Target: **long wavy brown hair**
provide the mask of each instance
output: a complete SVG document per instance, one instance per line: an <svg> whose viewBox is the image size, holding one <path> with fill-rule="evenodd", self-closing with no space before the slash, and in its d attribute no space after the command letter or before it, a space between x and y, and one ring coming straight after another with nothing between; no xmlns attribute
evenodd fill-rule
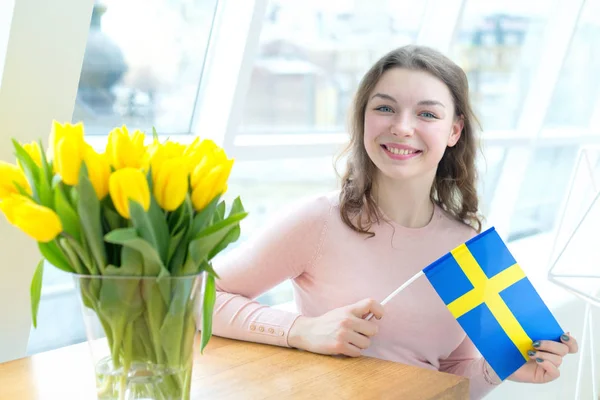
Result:
<svg viewBox="0 0 600 400"><path fill-rule="evenodd" d="M457 220L473 227L477 232L481 231L482 220L478 213L477 176L475 161L479 146L476 135L475 125L479 126L469 101L469 91L467 78L463 70L451 60L436 50L423 46L409 45L391 51L378 60L362 78L354 98L350 115L350 142L336 160L347 157L345 173L341 177L340 208L341 218L347 226L359 233L375 236L370 230L373 224L379 222L383 217L372 195L372 185L376 167L369 157L364 146L364 133L365 113L368 100L378 81L385 72L392 68L403 68L427 72L444 82L450 90L454 104L455 118L464 118L464 126L460 138L455 146L447 148L438 166L430 195L431 200Z"/></svg>

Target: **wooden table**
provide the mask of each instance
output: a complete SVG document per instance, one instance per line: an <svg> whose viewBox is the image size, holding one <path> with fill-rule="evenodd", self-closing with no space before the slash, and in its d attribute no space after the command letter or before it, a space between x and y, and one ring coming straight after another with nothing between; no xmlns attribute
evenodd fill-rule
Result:
<svg viewBox="0 0 600 400"><path fill-rule="evenodd" d="M347 358L324 356L296 350L231 340L213 336L203 356L199 352L199 346L197 341L193 372L192 399L318 399L434 399L439 400L468 399L468 380L457 376L367 357ZM94 399L95 387L94 376L87 343L83 343L0 364L0 400L72 400Z"/></svg>

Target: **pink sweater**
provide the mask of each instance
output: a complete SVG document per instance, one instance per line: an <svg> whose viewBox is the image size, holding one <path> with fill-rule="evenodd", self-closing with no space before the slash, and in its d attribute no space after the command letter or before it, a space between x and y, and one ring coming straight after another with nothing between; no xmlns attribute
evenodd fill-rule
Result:
<svg viewBox="0 0 600 400"><path fill-rule="evenodd" d="M214 268L221 278L217 283L217 295L212 332L218 336L288 347L287 337L290 329L299 315L314 317L369 297L380 302L410 277L452 249L475 235L473 229L453 219L437 206L431 222L423 228L410 229L391 222L383 222L372 227L376 237L368 238L353 231L342 222L339 212L339 204L337 192L304 201L243 245L215 262ZM470 377L471 399L481 398L498 384L490 374L483 359L427 280L421 277L384 306L385 316L377 322L380 331L372 339L370 348L363 351L364 355ZM292 279L297 308L301 314L271 308L251 300L287 279Z"/></svg>

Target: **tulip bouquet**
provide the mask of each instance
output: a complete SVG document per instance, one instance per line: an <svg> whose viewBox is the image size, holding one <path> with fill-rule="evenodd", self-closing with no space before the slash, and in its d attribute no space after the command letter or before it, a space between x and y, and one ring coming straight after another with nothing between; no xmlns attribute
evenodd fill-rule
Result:
<svg viewBox="0 0 600 400"><path fill-rule="evenodd" d="M233 161L212 141L198 139L188 145L159 140L155 130L149 144L143 132L130 133L125 126L111 130L104 154L97 152L85 140L82 124L61 124L54 121L48 150L44 151L41 143L21 144L13 140L17 164L0 162L0 208L7 220L37 241L42 258L33 276L31 287L32 316L35 327L45 259L52 265L79 278L77 287L84 306L93 311L102 326L110 352L110 373L97 374L98 394L99 398L124 398L127 389L129 398L135 398L129 385L132 376L152 374L134 369L135 364L163 366L159 385L138 395L153 398L186 398L189 394L195 324L194 298L198 288L198 280L184 278L203 276L201 352L210 338L216 274L211 267L211 259L240 237L239 222L247 215L239 198L234 199L226 214L226 203L220 199L226 188Z"/></svg>

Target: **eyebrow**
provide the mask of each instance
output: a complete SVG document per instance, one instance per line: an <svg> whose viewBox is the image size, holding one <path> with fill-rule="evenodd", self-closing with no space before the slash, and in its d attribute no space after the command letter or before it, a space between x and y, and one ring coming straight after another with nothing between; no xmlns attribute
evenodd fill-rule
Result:
<svg viewBox="0 0 600 400"><path fill-rule="evenodd" d="M444 104L436 100L423 100L418 103L418 105L439 106L446 108ZM387 94L383 93L376 93L370 98L372 99L377 97L391 101L397 104L397 100L393 97Z"/></svg>

